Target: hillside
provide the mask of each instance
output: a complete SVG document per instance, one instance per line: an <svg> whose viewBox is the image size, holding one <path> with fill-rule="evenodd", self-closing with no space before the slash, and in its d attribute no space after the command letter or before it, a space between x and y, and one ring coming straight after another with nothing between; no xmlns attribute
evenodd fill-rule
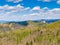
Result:
<svg viewBox="0 0 60 45"><path fill-rule="evenodd" d="M36 22L28 21L28 25L24 26L20 25L21 24L12 23L4 24L0 24L0 45L60 45L60 21L57 21L49 24L47 23ZM2 30L3 30L3 31L2 32ZM7 30L8 30L8 31L7 32Z"/></svg>

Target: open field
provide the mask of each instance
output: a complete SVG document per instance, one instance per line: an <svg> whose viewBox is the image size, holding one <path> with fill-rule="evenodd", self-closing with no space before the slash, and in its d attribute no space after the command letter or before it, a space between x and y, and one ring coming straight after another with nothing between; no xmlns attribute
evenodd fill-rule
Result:
<svg viewBox="0 0 60 45"><path fill-rule="evenodd" d="M49 24L45 23L35 22L29 21L27 26L21 26L20 24L20 26L16 24L4 24L0 25L0 30L1 28L0 33L0 45L60 45L60 21L57 21ZM17 29L16 27L17 25ZM14 26L13 27L13 25L14 25Z"/></svg>

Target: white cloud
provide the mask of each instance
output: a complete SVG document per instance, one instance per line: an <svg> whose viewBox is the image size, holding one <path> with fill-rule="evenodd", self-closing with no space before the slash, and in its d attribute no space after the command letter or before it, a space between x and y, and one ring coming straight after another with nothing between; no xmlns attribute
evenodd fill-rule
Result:
<svg viewBox="0 0 60 45"><path fill-rule="evenodd" d="M54 14L59 14L60 16L60 8L54 8L54 9L50 11L54 12Z"/></svg>
<svg viewBox="0 0 60 45"><path fill-rule="evenodd" d="M18 20L16 21L20 20L18 21L27 20L31 20L44 19L58 19L56 18L60 19L60 8L49 9L48 7L45 7L41 9L39 6L34 7L31 9L30 7L26 7L26 8L22 6L19 4L16 6L10 6L8 5L0 6L0 20L16 20L14 21Z"/></svg>
<svg viewBox="0 0 60 45"><path fill-rule="evenodd" d="M6 0L9 2L18 3L18 2L22 2L24 0Z"/></svg>
<svg viewBox="0 0 60 45"><path fill-rule="evenodd" d="M36 0L38 1L47 2L51 2L53 0Z"/></svg>
<svg viewBox="0 0 60 45"><path fill-rule="evenodd" d="M32 9L33 10L40 10L40 8L41 7L37 6Z"/></svg>
<svg viewBox="0 0 60 45"><path fill-rule="evenodd" d="M50 2L52 0L43 0L43 2Z"/></svg>
<svg viewBox="0 0 60 45"><path fill-rule="evenodd" d="M60 4L60 0L58 0L57 3L58 4Z"/></svg>
<svg viewBox="0 0 60 45"><path fill-rule="evenodd" d="M58 4L60 4L60 0L38 0L36 1L48 2L54 1L55 2Z"/></svg>

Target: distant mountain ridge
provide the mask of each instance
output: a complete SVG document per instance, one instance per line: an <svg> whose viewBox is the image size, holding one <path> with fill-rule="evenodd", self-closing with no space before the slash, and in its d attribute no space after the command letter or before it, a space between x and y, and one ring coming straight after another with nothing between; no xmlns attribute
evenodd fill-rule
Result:
<svg viewBox="0 0 60 45"><path fill-rule="evenodd" d="M0 20L0 24L9 23L13 23L20 24L24 25L22 24L27 25L28 23L28 21L38 22L49 23L50 23L60 20L60 19L42 19L40 20L34 20L22 21L8 21Z"/></svg>

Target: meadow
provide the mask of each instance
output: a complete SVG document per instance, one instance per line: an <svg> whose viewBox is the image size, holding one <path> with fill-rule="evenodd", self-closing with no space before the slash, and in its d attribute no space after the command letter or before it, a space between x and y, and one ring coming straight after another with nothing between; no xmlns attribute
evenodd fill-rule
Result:
<svg viewBox="0 0 60 45"><path fill-rule="evenodd" d="M26 26L21 26L20 24L19 28L14 27L18 25L16 24L11 23L7 24L4 24L0 25L0 30L1 28L0 33L0 45L60 45L60 21L58 21L48 24L49 23L36 22L28 21L28 25ZM13 27L13 25L14 25L14 26Z"/></svg>

